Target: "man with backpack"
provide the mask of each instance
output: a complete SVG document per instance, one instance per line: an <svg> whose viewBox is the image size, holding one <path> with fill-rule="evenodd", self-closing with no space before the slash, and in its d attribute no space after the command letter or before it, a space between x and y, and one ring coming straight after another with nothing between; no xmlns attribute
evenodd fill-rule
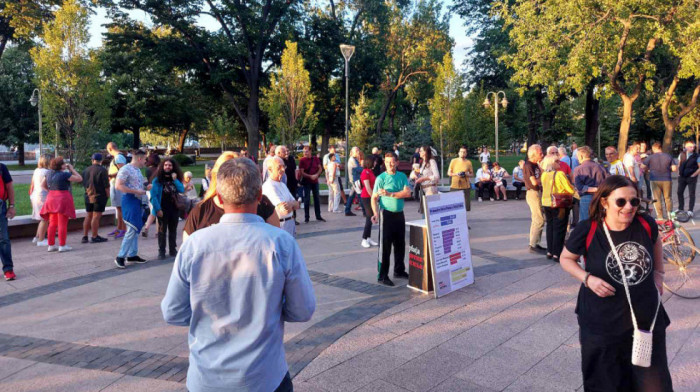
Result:
<svg viewBox="0 0 700 392"><path fill-rule="evenodd" d="M685 147L684 151L679 154L679 172L677 192L678 200L679 210L684 210L684 193L687 186L689 193L689 209L688 213L690 217L693 217L693 213L695 202L695 196L698 174L700 174L700 170L698 164L700 157L696 152L695 145L692 141L687 141L684 146Z"/></svg>

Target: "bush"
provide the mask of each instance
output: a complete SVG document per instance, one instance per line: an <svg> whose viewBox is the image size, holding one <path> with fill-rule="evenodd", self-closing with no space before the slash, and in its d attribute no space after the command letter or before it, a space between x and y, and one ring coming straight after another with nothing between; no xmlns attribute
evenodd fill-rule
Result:
<svg viewBox="0 0 700 392"><path fill-rule="evenodd" d="M172 155L172 159L176 161L181 167L188 166L195 164L195 162L190 156L183 154L177 154L173 156Z"/></svg>

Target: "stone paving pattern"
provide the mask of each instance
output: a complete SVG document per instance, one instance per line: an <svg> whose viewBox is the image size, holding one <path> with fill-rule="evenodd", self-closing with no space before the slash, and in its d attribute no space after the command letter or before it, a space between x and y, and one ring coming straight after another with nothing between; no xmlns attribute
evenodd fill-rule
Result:
<svg viewBox="0 0 700 392"><path fill-rule="evenodd" d="M470 236L477 283L437 300L405 288L405 280L396 280L397 288L376 285L376 248L366 249L359 247L363 218L324 213L328 223L301 224L298 236L317 295L318 308L311 322L285 325L285 348L296 391L328 392L335 391L575 391L581 389L580 360L574 304L578 285L555 264L527 251L528 210L523 201L473 203ZM119 241L103 244L79 244L79 233L70 233L69 242L76 250L65 254L49 254L25 240L12 241L18 281L0 283L0 391L183 391L188 360L187 329L165 325L159 307L172 267L172 258L116 271L112 262ZM663 299L673 324L668 329L668 354L676 391L700 391L700 305L666 294ZM141 256L152 258L157 254L154 236L141 241ZM407 203L407 219L417 219L417 203ZM695 237L700 227L688 226Z"/></svg>

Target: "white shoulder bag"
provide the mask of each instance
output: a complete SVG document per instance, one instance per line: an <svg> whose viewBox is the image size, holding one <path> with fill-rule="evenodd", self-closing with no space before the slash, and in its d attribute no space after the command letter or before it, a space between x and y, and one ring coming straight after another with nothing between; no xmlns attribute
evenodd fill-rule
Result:
<svg viewBox="0 0 700 392"><path fill-rule="evenodd" d="M627 280L623 266L616 248L608 230L607 224L603 223L603 227L610 246L618 264L621 276L629 305L634 328L632 354L632 364L641 367L651 367L651 362L653 339L653 331L661 302L661 295L658 296L658 302L656 312L649 331L639 329L633 308Z"/></svg>

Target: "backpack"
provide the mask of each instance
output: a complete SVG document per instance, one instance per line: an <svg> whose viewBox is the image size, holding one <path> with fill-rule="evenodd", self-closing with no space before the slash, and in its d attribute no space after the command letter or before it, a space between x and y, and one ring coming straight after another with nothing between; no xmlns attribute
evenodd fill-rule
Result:
<svg viewBox="0 0 700 392"><path fill-rule="evenodd" d="M591 244L598 226L598 221L592 221L591 226L587 235L585 247L586 251L588 251L590 244ZM647 221L643 218L637 214L636 219L638 220L645 230L650 239L652 235L651 232L651 228ZM586 261L586 257L584 257L584 262Z"/></svg>

